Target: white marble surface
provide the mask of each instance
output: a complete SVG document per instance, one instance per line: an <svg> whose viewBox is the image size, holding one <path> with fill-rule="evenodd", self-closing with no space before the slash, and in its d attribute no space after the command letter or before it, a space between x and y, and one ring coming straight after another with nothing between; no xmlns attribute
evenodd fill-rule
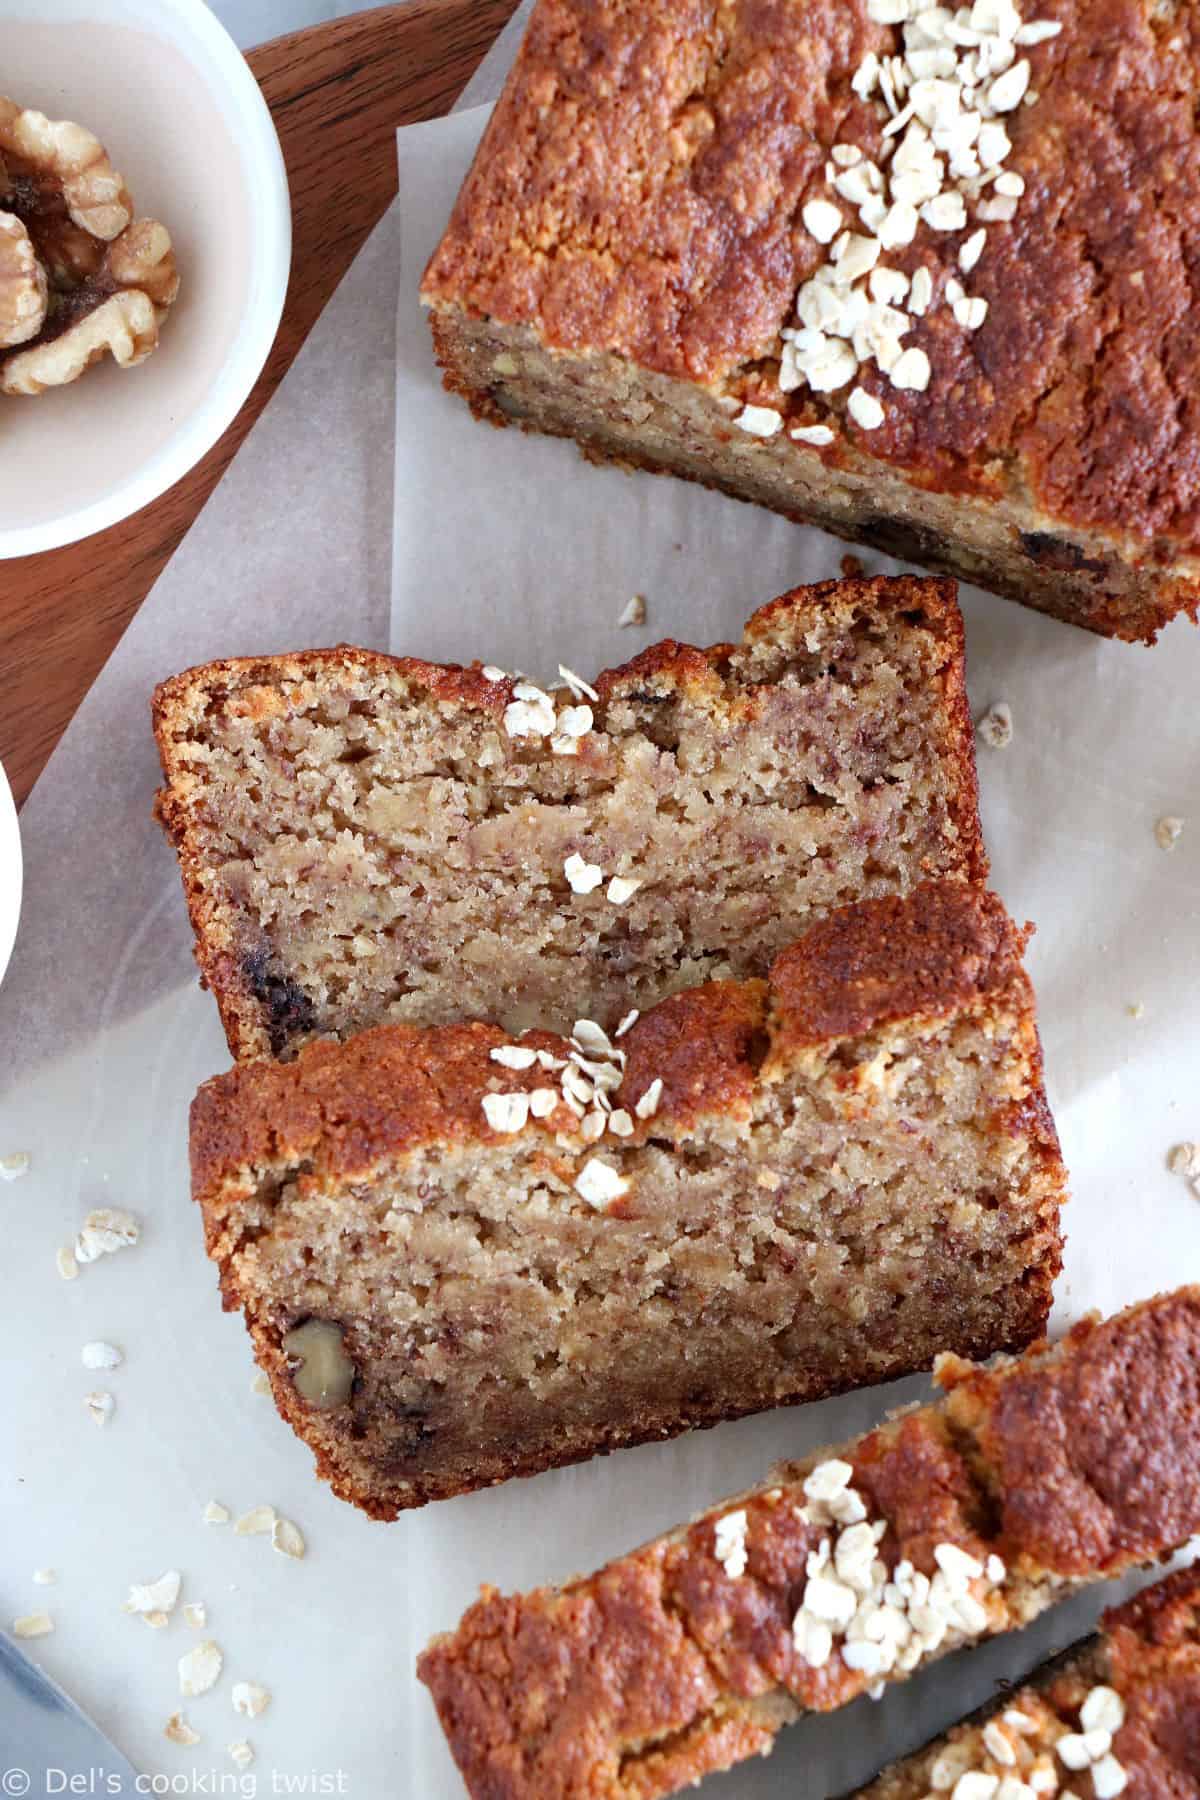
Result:
<svg viewBox="0 0 1200 1800"><path fill-rule="evenodd" d="M246 49L282 34L364 10L371 4L384 4L387 0L210 0L211 8L222 21L242 48Z"/></svg>

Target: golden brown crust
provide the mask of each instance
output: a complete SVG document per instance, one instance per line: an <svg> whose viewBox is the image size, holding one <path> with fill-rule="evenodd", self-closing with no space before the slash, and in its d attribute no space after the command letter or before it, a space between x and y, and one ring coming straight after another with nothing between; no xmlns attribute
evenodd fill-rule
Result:
<svg viewBox="0 0 1200 1800"><path fill-rule="evenodd" d="M1002 1509L1008 1560L1050 1569L1066 1578L1092 1572L1111 1573L1156 1554L1163 1543L1181 1542L1190 1534L1200 1482L1200 1289L1186 1288L1102 1323L1086 1321L1071 1333L1060 1359L1051 1366L974 1372L953 1384L949 1416L976 1437Z"/></svg>
<svg viewBox="0 0 1200 1800"><path fill-rule="evenodd" d="M819 395L778 392L774 358L797 291L827 254L797 223L804 201L824 193L823 166L831 144L848 141L877 156L882 122L849 85L865 52L894 50L899 32L870 23L865 0L811 0L789 12L765 0L731 9L673 0L648 12L595 0L541 0L422 287L427 304L535 329L546 347L570 353L611 351L641 366L815 419L831 411ZM1200 193L1200 142L1194 120L1200 36L1192 8L1157 7L1148 0L1047 0L1035 13L1061 23L1061 35L1031 51L1037 103L1008 116L1013 169L1026 185L1015 220L989 226L987 250L971 281L990 309L980 330L961 331L945 306L930 308L906 341L928 353L934 376L923 394L886 389L886 422L867 435L835 409L838 439L822 460L881 459L924 487L1032 500L1049 523L1110 535L1133 561L1163 568L1200 549L1200 429L1190 404L1195 357L1194 258L1187 226ZM921 233L895 265L953 275L962 234Z"/></svg>
<svg viewBox="0 0 1200 1800"><path fill-rule="evenodd" d="M217 1001L231 1054L239 1061L272 1054L272 1042L263 999L254 990L234 908L206 875L201 820L197 818L182 756L187 743L209 714L243 710L251 716L284 715L289 707L289 692L344 670L396 679L417 701L481 711L498 721L512 697L513 679L490 681L477 663L466 668L342 646L267 657L225 659L187 670L160 683L152 699L152 718L165 781L156 798L156 815L177 852L202 980ZM747 623L742 644L748 652L773 642L794 652L810 621L831 619L848 632L863 617L887 622L899 615L928 633L940 648L936 672L947 733L941 749L948 772L947 806L965 877L976 882L986 881L988 866L980 829L973 729L966 693L963 626L953 581L908 577L869 577L825 582L792 590L757 610ZM667 640L597 677L598 712L646 688L711 695L713 705L736 703L737 683L728 673L729 644L700 649Z"/></svg>
<svg viewBox="0 0 1200 1800"><path fill-rule="evenodd" d="M1086 1386L1097 1398L1088 1420L1094 1424L1110 1395L1118 1421L1136 1432L1137 1453L1157 1469L1173 1454L1190 1470L1200 1446L1200 1397L1193 1391L1166 1413L1152 1402L1180 1385L1183 1356L1200 1354L1200 1288L1151 1300L1105 1323L1072 1332L1059 1347L961 1377L949 1400L905 1415L852 1444L780 1470L777 1484L712 1508L695 1523L564 1587L507 1599L487 1589L452 1634L434 1640L418 1663L469 1791L478 1800L665 1795L763 1748L780 1725L803 1710L827 1710L860 1695L869 1682L836 1659L815 1670L795 1654L790 1629L809 1554L824 1528L800 1520L798 1485L814 1462L836 1453L849 1461L870 1513L889 1523L880 1553L891 1567L902 1556L928 1571L936 1544L952 1542L978 1556L996 1551L1026 1583L1017 1615L998 1614L990 1629L1007 1629L1054 1599L1064 1555L1087 1536L1091 1501L1079 1485L1060 1487L1057 1467L1012 1458L1013 1441L1037 1444ZM1150 1780L1146 1793L1177 1796L1162 1771L1193 1768L1196 1746L1199 1576L1189 1572L1107 1617L1113 1682L1127 1695L1128 1717L1114 1748L1127 1767ZM1093 1564L1073 1560L1073 1577L1090 1581L1172 1552L1200 1527L1200 1483L1179 1484L1179 1504L1146 1517L1141 1532ZM734 1506L748 1516L746 1573L731 1578L714 1555L714 1523ZM1135 1429L1126 1407L1126 1381L1135 1368L1152 1396ZM1047 1560L1033 1559L1021 1520L1032 1513L1053 1525L1039 1539ZM1002 1468L986 1460L997 1441L1009 1454ZM966 1390L976 1403L968 1419L954 1402ZM1155 1342L1169 1359L1160 1372L1148 1360ZM1029 1585L1039 1574L1051 1577L1035 1604ZM672 1631L673 1657L661 1658L662 1634ZM1149 1660L1151 1641L1173 1665Z"/></svg>

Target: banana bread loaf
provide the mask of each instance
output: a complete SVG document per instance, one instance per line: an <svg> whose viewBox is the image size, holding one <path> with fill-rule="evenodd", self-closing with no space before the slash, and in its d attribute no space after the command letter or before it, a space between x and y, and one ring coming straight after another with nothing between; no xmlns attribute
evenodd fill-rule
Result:
<svg viewBox="0 0 1200 1800"><path fill-rule="evenodd" d="M1200 1791L1200 1570L1191 1566L1145 1589L1136 1598L1105 1613L1098 1633L1035 1673L1027 1684L908 1758L892 1765L856 1795L854 1800L923 1800L941 1793L968 1800L1026 1800L1030 1796L1076 1795L1079 1800L1113 1800L1122 1792L1131 1800L1192 1800Z"/></svg>
<svg viewBox="0 0 1200 1800"><path fill-rule="evenodd" d="M796 590L754 614L740 643L703 651L664 642L597 680L550 694L494 669L445 667L348 649L212 664L169 680L155 694L154 719L166 779L158 811L178 850L202 973L217 998L234 1057L292 1054L307 1038L394 1020L422 1024L474 1018L567 1031L580 1015L612 1029L625 1011L709 978L759 976L811 917L865 895L908 891L924 878L984 879L971 728L964 689L962 624L952 584L911 579L832 582Z"/></svg>
<svg viewBox="0 0 1200 1800"><path fill-rule="evenodd" d="M311 1447L336 1492L379 1518L426 1501L755 1410L873 1383L927 1366L944 1347L976 1355L1026 1344L1043 1329L1059 1260L1063 1168L1044 1098L1031 991L1019 959L1023 940L994 898L961 882L839 910L778 957L768 981L709 983L666 999L614 1039L582 1019L570 1040L533 1030L516 1041L493 1025L391 1026L309 1046L292 1062L247 1062L201 1088L191 1111L193 1184L227 1308L240 1305L279 1409Z"/></svg>
<svg viewBox="0 0 1200 1800"><path fill-rule="evenodd" d="M1200 201L1200 26L1195 8L1172 0L1036 0L978 0L955 11L932 0L798 0L789 7L673 0L642 8L598 0L541 0L422 287L445 380L483 417L577 438L587 455L681 474L992 589L1104 634L1143 640L1200 599L1200 410L1195 403L1200 320L1188 222Z"/></svg>
<svg viewBox="0 0 1200 1800"><path fill-rule="evenodd" d="M777 1470L770 1484L729 1501L593 1575L510 1599L488 1588L453 1633L433 1642L418 1663L467 1786L475 1800L655 1800L769 1748L780 1727L807 1712L828 1711L965 1643L1025 1624L1071 1590L1168 1555L1200 1529L1200 1288L1184 1288L1102 1322L1083 1322L1056 1347L984 1370L947 1357L938 1368L946 1399L899 1415L864 1437ZM1189 1796L1192 1788L1154 1787L1147 1794Z"/></svg>

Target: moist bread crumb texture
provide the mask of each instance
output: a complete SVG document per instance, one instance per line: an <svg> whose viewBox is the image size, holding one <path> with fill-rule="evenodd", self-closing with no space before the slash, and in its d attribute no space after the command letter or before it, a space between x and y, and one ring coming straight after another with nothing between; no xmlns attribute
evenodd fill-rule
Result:
<svg viewBox="0 0 1200 1800"><path fill-rule="evenodd" d="M212 664L166 681L155 694L154 721L165 775L158 812L178 851L203 977L215 994L234 1056L292 1055L308 1038L394 1021L428 1024L475 1018L568 1031L579 1016L613 1029L623 1013L710 978L756 978L811 919L860 896L907 892L926 878L984 879L987 867L979 832L972 729L964 690L962 624L951 583L903 578L831 582L796 590L755 613L740 643L701 650L667 641L596 681L547 692L495 669L446 667L348 649Z"/></svg>
<svg viewBox="0 0 1200 1800"><path fill-rule="evenodd" d="M789 9L668 2L651 9L541 0L422 286L445 379L481 416L576 438L587 454L687 476L1001 592L1104 634L1143 640L1200 599L1200 431L1191 402L1197 356L1193 257L1186 224L1200 197L1200 142L1195 113L1200 46L1194 8L1150 0L1053 0L1016 8L1000 0L958 13L883 0L810 0Z"/></svg>
<svg viewBox="0 0 1200 1800"><path fill-rule="evenodd" d="M534 1030L515 1040L494 1025L390 1026L307 1047L292 1063L247 1063L201 1088L192 1110L193 1187L227 1307L241 1306L278 1404L339 1494L375 1515L746 1412L873 1383L928 1365L943 1348L977 1356L1026 1344L1043 1329L1060 1260L1061 1159L1042 1091L1041 1061L1020 937L993 897L954 881L837 911L780 955L767 981L709 983L666 999L613 1041L581 1019L573 1040Z"/></svg>
<svg viewBox="0 0 1200 1800"><path fill-rule="evenodd" d="M939 1404L900 1414L863 1438L777 1469L772 1480L586 1577L512 1598L487 1588L454 1632L433 1641L418 1664L469 1792L477 1800L655 1800L770 1748L779 1728L807 1712L832 1710L958 1646L1024 1625L1076 1588L1172 1554L1200 1528L1200 1290L1185 1287L1101 1323L1086 1320L1054 1347L982 1370L948 1357L938 1373L950 1392ZM1195 1576L1176 1576L1109 1617L1101 1659L1069 1669L1036 1716L1046 1733L1060 1738L1098 1684L1122 1696L1122 1723L1082 1768L1034 1791L1114 1800L1099 1764L1111 1750L1130 1775L1130 1795L1191 1796L1196 1779L1200 1697ZM873 1800L919 1800L957 1785L932 1748L868 1791ZM969 1782L958 1800L983 1800Z"/></svg>
<svg viewBox="0 0 1200 1800"><path fill-rule="evenodd" d="M1200 1572L1188 1567L1146 1589L1134 1599L1105 1613L1097 1634L1035 1673L1028 1683L910 1757L893 1764L855 1796L855 1800L926 1800L926 1796L949 1795L951 1800L1023 1800L1012 1782L1049 1799L1073 1792L1083 1800L1111 1800L1125 1792L1134 1800L1192 1796L1200 1786Z"/></svg>

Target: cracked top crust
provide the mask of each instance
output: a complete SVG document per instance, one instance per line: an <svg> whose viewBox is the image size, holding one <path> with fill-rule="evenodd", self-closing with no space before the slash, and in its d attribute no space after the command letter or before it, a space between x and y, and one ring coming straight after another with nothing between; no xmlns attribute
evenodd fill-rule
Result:
<svg viewBox="0 0 1200 1800"><path fill-rule="evenodd" d="M878 150L882 120L849 87L864 54L894 50L899 30L869 22L865 0L667 0L651 9L612 0L540 0L519 58L423 283L426 302L533 328L551 349L614 352L640 365L809 418L829 406L806 390L781 396L776 385L779 337L800 288L827 256L799 222L805 201L824 195L824 159L835 141ZM1200 17L1176 0L1041 0L1035 16L1062 23L1062 33L1032 52L1038 103L1010 115L1011 168L1026 184L1016 219L989 227L987 253L972 274L972 290L990 304L981 329L961 331L944 306L915 321L905 344L926 351L934 372L926 392L890 390L884 425L865 433L847 418L824 458L876 455L930 487L1031 498L1046 516L1131 543L1152 562L1200 549L1200 413L1193 398L1200 340L1195 219L1200 191L1200 137L1195 123ZM922 232L890 261L904 271L951 269L962 234Z"/></svg>
<svg viewBox="0 0 1200 1800"><path fill-rule="evenodd" d="M756 1080L778 1078L788 1058L901 1019L933 1020L982 1004L1012 1013L1035 1091L1040 1096L1041 1063L1029 983L1019 961L1023 940L995 897L960 882L925 884L907 898L859 902L812 929L777 960L768 981L716 981L673 995L641 1016L620 1043L629 1060L612 1102L635 1116L629 1143L690 1129L704 1115L748 1116ZM242 1182L248 1169L305 1161L321 1181L351 1181L368 1176L381 1159L466 1140L499 1141L481 1110L488 1092L527 1093L558 1081L536 1063L522 1071L501 1066L489 1053L514 1040L495 1026L478 1022L425 1028L400 1025L377 1026L339 1044L325 1039L302 1050L294 1063L247 1063L203 1085L193 1102L191 1120L193 1190L211 1221L220 1217L222 1185ZM562 1100L544 1119L530 1117L522 1130L542 1134L551 1153L557 1133L574 1133L579 1123ZM554 1034L530 1030L515 1041L565 1060L572 1045ZM662 1082L661 1100L649 1121L636 1117L636 1105L655 1079ZM1057 1141L1042 1101L1039 1108L1047 1154L1057 1157Z"/></svg>

